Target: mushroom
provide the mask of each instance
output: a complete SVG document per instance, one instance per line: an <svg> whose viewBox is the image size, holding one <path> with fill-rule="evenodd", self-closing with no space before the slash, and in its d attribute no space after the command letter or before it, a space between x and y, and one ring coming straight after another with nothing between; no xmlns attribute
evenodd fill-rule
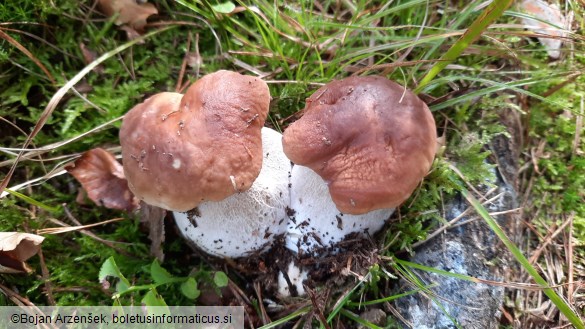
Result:
<svg viewBox="0 0 585 329"><path fill-rule="evenodd" d="M288 221L286 210L288 206L289 194L288 188L290 169L290 162L282 152L281 134L269 128L262 128L262 146L264 155L262 168L259 175L248 191L235 194L219 202L202 202L198 207L186 212L174 212L175 221L180 231L184 237L205 251L215 256L235 258L245 256L253 252L259 252L266 251L277 237L285 234Z"/></svg>
<svg viewBox="0 0 585 329"><path fill-rule="evenodd" d="M292 211L285 245L294 252L317 254L322 251L337 252L335 245L351 234L362 236L375 233L381 229L394 210L409 197L429 170L434 159L436 144L436 129L433 117L426 104L414 94L398 84L380 76L352 77L330 83L322 87L307 99L303 117L289 126L283 134L283 150L294 164L291 174L291 205ZM292 273L303 273L302 269L288 269ZM280 286L279 291L287 290ZM295 277L291 281L299 280Z"/></svg>
<svg viewBox="0 0 585 329"><path fill-rule="evenodd" d="M327 185L333 201L338 209L344 213L359 215L378 209L395 208L407 199L430 169L434 158L436 145L436 131L434 119L425 103L414 94L398 84L380 76L352 77L329 83L318 90L309 98L302 118L290 125L283 135L284 152L295 164L309 167L323 178Z"/></svg>
<svg viewBox="0 0 585 329"><path fill-rule="evenodd" d="M131 109L125 116L120 132L124 171L130 188L137 197L149 204L173 211L184 235L205 250L218 256L237 257L261 247L277 234L284 232L285 222L280 230L278 223L284 216L284 206L278 198L287 198L286 184L290 163L283 155L280 160L276 150L282 147L264 144L268 152L263 153L262 134L271 135L277 140L272 132L261 133L269 108L270 97L267 85L261 79L227 71L220 71L203 77L188 88L185 95L167 92L157 94ZM279 160L284 163L284 182L278 182L281 178L275 177L274 186L267 186L264 179L250 190L261 171L263 158L272 166L280 166ZM263 242L248 241L241 243L231 239L235 235L247 233ZM263 230L257 220L273 226ZM209 233L200 233L202 227L214 230ZM244 206L241 202L254 202Z"/></svg>
<svg viewBox="0 0 585 329"><path fill-rule="evenodd" d="M259 79L227 71L220 71L204 77L191 86L184 96L177 93L162 93L154 95L127 113L120 131L125 175L134 194L147 203L173 211L178 228L188 240L210 254L234 258L266 250L278 235L286 234L286 246L295 252L317 253L320 247L330 248L351 234L364 235L377 232L396 207L410 195L430 168L434 157L436 135L433 117L424 103L413 94L397 84L381 77L355 77L330 83L308 98L304 116L288 128L283 136L269 128L262 128L267 115L270 98L266 84ZM308 272L289 263L287 280L281 275L279 292L286 293L283 282L291 282L299 292ZM292 168L289 157L295 164Z"/></svg>
<svg viewBox="0 0 585 329"><path fill-rule="evenodd" d="M308 279L308 271L304 269L301 269L292 262L288 266L286 270L286 277L283 269L279 274L277 280L277 287L278 285L277 295L283 297L287 297L292 295L296 296L300 296L305 295L306 292L303 285L303 282Z"/></svg>
<svg viewBox="0 0 585 329"><path fill-rule="evenodd" d="M201 201L220 201L233 194L247 190L258 175L262 164L261 129L267 116L270 97L267 85L260 79L228 71L219 71L205 76L189 87L184 96L176 93L159 93L136 106L126 114L120 132L124 170L131 189L137 197L149 204L176 211L185 211L195 208Z"/></svg>

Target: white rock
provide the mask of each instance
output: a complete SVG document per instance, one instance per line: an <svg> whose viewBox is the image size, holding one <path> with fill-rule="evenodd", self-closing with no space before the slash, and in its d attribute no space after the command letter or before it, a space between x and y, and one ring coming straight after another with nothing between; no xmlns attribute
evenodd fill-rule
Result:
<svg viewBox="0 0 585 329"><path fill-rule="evenodd" d="M264 157L261 172L250 189L242 193L236 194L218 202L206 202L199 205L196 209L186 213L174 212L175 221L183 236L208 253L216 256L233 258L242 257L257 251L264 251L270 247L276 236L285 233L288 219L286 215L286 209L289 199L289 178L291 166L290 161L282 152L281 134L269 128L262 128L262 141Z"/></svg>

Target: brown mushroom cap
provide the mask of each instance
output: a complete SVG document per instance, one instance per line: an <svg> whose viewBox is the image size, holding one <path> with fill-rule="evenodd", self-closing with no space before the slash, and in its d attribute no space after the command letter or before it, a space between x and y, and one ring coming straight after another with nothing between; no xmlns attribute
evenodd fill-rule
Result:
<svg viewBox="0 0 585 329"><path fill-rule="evenodd" d="M414 94L398 84L379 76L352 77L330 83L322 87L307 99L303 117L289 126L283 134L284 153L296 164L309 167L320 175L328 185L333 201L341 212L351 214L362 214L377 209L397 207L408 198L431 167L435 153L436 143L436 129L434 119L426 104Z"/></svg>
<svg viewBox="0 0 585 329"><path fill-rule="evenodd" d="M125 116L120 132L124 170L131 189L135 195L149 204L175 211L185 211L195 208L201 201L219 201L235 193L247 190L258 176L262 163L261 129L267 116L270 99L268 87L261 79L228 71L219 71L205 76L189 87L185 95L167 92L157 94L131 109Z"/></svg>

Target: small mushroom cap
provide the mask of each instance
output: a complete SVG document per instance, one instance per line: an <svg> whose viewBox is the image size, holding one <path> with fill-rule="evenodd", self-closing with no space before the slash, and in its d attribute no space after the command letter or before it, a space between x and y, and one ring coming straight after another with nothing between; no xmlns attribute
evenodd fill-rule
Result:
<svg viewBox="0 0 585 329"><path fill-rule="evenodd" d="M201 201L219 201L235 193L247 190L259 174L262 163L261 129L268 113L270 98L268 87L261 79L228 71L219 71L205 76L193 84L184 95L166 92L154 95L132 109L125 116L120 132L124 170L130 188L137 197L152 205L175 211L186 211L196 207Z"/></svg>
<svg viewBox="0 0 585 329"><path fill-rule="evenodd" d="M379 76L352 77L330 83L322 87L307 99L303 117L289 126L283 135L284 152L295 164L309 167L320 175L328 185L330 194L339 211L349 214L362 214L373 210L396 207L408 198L431 167L436 150L436 129L434 119L426 104L414 94L398 84Z"/></svg>

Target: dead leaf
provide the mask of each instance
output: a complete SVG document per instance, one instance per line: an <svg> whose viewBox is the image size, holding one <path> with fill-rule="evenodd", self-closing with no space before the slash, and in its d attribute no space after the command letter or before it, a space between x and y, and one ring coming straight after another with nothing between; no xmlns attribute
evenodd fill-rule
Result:
<svg viewBox="0 0 585 329"><path fill-rule="evenodd" d="M82 41L79 45L82 52L83 57L86 65L92 62L98 58L96 51L90 50Z"/></svg>
<svg viewBox="0 0 585 329"><path fill-rule="evenodd" d="M560 57L560 50L563 40L562 38L566 37L567 33L563 29L568 29L570 19L567 19L561 12L557 5L552 5L540 0L525 0L521 2L520 6L522 10L543 21L527 18L522 18L522 21L526 28L534 29L534 31L540 34L549 36L551 37L538 37L539 42L544 45L550 57L555 59Z"/></svg>
<svg viewBox="0 0 585 329"><path fill-rule="evenodd" d="M73 163L66 166L65 169L77 179L87 193L89 198L97 204L112 209L116 209L130 211L137 209L139 201L130 190L121 165L112 154L101 148L96 148L86 152L78 159Z"/></svg>
<svg viewBox="0 0 585 329"><path fill-rule="evenodd" d="M32 270L26 265L25 261L37 253L40 249L40 245L44 239L44 237L37 235L27 233L11 232L0 232L0 273L30 273Z"/></svg>
<svg viewBox="0 0 585 329"><path fill-rule="evenodd" d="M99 5L102 11L106 16L110 17L118 13L116 24L119 25L128 24L129 26L137 31L143 31L147 18L152 15L158 14L158 11L154 5L150 3L137 3L136 0L99 0Z"/></svg>
<svg viewBox="0 0 585 329"><path fill-rule="evenodd" d="M98 56L96 52L86 47L86 46L83 42L79 44L83 57L85 61L86 65L89 64L94 61L98 58ZM92 70L98 74L102 74L104 70L103 66L99 65Z"/></svg>
<svg viewBox="0 0 585 329"><path fill-rule="evenodd" d="M126 32L127 38L129 40L134 40L139 38L140 37L140 33L133 28L129 26L123 25L125 26L121 26L120 29ZM137 44L145 44L145 41L143 40L139 41L138 40Z"/></svg>

